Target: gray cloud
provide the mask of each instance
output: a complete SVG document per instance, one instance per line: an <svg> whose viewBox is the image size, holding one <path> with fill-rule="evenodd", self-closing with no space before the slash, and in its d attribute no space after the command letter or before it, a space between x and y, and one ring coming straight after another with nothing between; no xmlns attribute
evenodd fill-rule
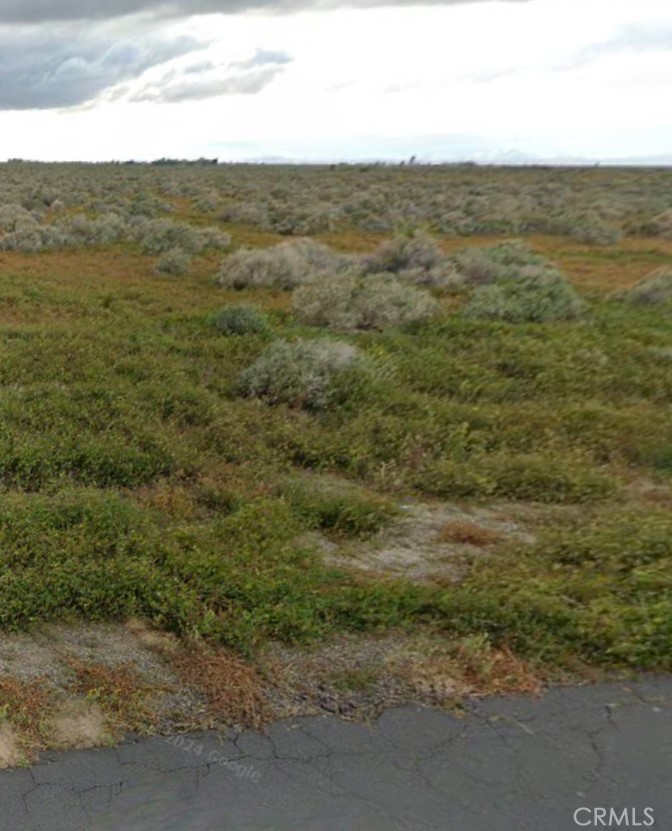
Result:
<svg viewBox="0 0 672 831"><path fill-rule="evenodd" d="M145 39L122 42L100 37L86 37L81 33L64 31L47 34L41 27L24 33L19 38L12 31L0 30L0 110L69 107L89 101L103 91L117 84L137 77L145 70L179 56L201 49L205 45L191 38L181 37L169 40Z"/></svg>
<svg viewBox="0 0 672 831"><path fill-rule="evenodd" d="M182 70L185 75L201 74L215 69L215 65L210 61L205 61L189 65Z"/></svg>
<svg viewBox="0 0 672 831"><path fill-rule="evenodd" d="M145 70L204 47L194 39L167 37L159 20L212 12L231 13L260 8L275 13L287 13L301 9L360 8L382 5L442 5L472 3L482 0L0 0L0 110L64 108L88 103L104 92L109 100L117 99L120 84L139 78ZM282 53L259 51L251 58L223 68L214 66L205 56L182 72L181 78L169 77L138 92L132 100L157 101L178 101L207 98L225 94L255 94L271 82L291 59ZM530 2L534 0L507 0L511 2Z"/></svg>
<svg viewBox="0 0 672 831"><path fill-rule="evenodd" d="M273 65L278 66L291 63L291 57L283 52L258 49L254 55L249 59L243 61L230 64L231 68L244 69L250 69L262 66Z"/></svg>
<svg viewBox="0 0 672 831"><path fill-rule="evenodd" d="M672 27L663 25L651 26L633 26L623 28L608 40L588 45L576 53L572 58L553 67L557 70L573 70L593 63L611 55L626 53L636 53L662 51L672 51Z"/></svg>
<svg viewBox="0 0 672 831"><path fill-rule="evenodd" d="M130 100L134 102L174 103L190 100L201 100L223 95L242 94L257 94L276 77L278 70L273 68L269 68L237 77L197 80L189 82L183 81L179 83L169 84L164 87L157 85L147 87L135 94Z"/></svg>
<svg viewBox="0 0 672 831"><path fill-rule="evenodd" d="M176 103L188 100L201 100L223 95L243 94L249 95L258 93L276 78L293 59L284 53L259 50L250 59L226 64L216 67L210 64L200 77L194 77L193 67L188 67L180 72L174 70L167 73L158 81L146 85L129 99L133 102Z"/></svg>
<svg viewBox="0 0 672 831"><path fill-rule="evenodd" d="M584 49L581 53L582 58L591 59L606 54L627 51L653 51L657 50L666 51L672 50L672 27L659 25L655 27L632 25L624 28L613 38L605 42L594 44Z"/></svg>
<svg viewBox="0 0 672 831"><path fill-rule="evenodd" d="M325 9L341 7L363 8L386 5L448 5L478 2L483 0L278 0L206 0L92 0L11 0L0 0L0 23L38 23L50 21L89 20L107 20L134 14L144 14L154 17L184 17L197 14L218 13L233 13L251 9L264 9L270 12L283 13L304 9ZM533 0L508 0L508 2L530 2Z"/></svg>

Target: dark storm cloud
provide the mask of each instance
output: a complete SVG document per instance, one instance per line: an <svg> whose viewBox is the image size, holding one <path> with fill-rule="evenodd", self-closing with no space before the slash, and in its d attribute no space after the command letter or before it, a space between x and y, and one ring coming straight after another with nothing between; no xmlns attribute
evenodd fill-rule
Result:
<svg viewBox="0 0 672 831"><path fill-rule="evenodd" d="M50 21L83 20L107 20L133 14L145 14L150 16L181 17L209 13L233 13L253 9L264 9L270 12L285 13L302 9L324 9L341 7L362 8L385 5L452 5L478 2L482 0L279 0L200 0L0 0L0 23L38 23ZM508 0L508 2L532 2L532 0Z"/></svg>
<svg viewBox="0 0 672 831"><path fill-rule="evenodd" d="M40 27L18 35L10 30L0 30L0 110L57 108L77 105L90 100L102 91L122 82L138 77L145 70L179 56L201 49L204 45L192 38L184 37L163 40L147 39L126 42L63 31L49 34Z"/></svg>
<svg viewBox="0 0 672 831"><path fill-rule="evenodd" d="M201 100L223 95L243 94L247 95L256 94L272 82L292 59L284 53L259 50L248 60L234 62L216 67L210 64L200 77L193 77L192 66L180 72L174 71L165 74L159 81L148 84L133 95L130 100L134 102L174 103L190 100Z"/></svg>

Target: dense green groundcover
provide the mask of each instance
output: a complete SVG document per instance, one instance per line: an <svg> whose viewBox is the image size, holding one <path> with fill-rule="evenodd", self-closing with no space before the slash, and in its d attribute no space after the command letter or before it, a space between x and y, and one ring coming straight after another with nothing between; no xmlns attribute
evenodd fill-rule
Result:
<svg viewBox="0 0 672 831"><path fill-rule="evenodd" d="M579 320L523 324L470 320L452 309L433 322L385 332L336 335L299 325L278 303L267 304L267 323L228 336L211 323L233 295L189 277L194 303L168 302L172 286L156 277L150 304L138 293L106 299L90 282L77 290L24 279L14 296L29 296L31 313L60 304L63 316L1 325L0 379L0 626L11 629L70 616L96 620L141 615L175 631L201 635L249 652L271 637L299 642L331 633L427 625L447 632L483 633L525 655L559 663L582 659L596 664L672 668L672 516L667 503L631 499L635 481L669 486L672 466L672 322L669 305L651 308L592 298ZM365 538L393 516L398 499L410 495L418 499L523 501L576 506L572 521L548 522L533 545L505 545L474 561L461 585L364 580L327 566L304 539L307 530ZM329 337L356 346L366 359L370 380L323 411L247 397L239 379L275 339L291 340ZM346 480L341 487L314 490L310 480L319 473ZM234 301L266 304L259 294L241 292Z"/></svg>

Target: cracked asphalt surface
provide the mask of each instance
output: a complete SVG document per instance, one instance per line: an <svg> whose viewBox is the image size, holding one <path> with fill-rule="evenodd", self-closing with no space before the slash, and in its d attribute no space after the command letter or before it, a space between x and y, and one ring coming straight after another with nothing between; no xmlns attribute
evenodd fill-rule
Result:
<svg viewBox="0 0 672 831"><path fill-rule="evenodd" d="M353 831L565 831L576 828L573 811L583 806L637 810L636 820L641 823L645 806L653 809L655 828L672 829L672 678L659 677L628 683L552 689L542 699L507 697L471 702L462 718L424 707L388 710L372 725L345 722L333 717L312 717L276 722L264 733L197 734L179 739L158 737L126 742L121 747L48 754L34 768L0 772L0 828L12 831Z"/></svg>

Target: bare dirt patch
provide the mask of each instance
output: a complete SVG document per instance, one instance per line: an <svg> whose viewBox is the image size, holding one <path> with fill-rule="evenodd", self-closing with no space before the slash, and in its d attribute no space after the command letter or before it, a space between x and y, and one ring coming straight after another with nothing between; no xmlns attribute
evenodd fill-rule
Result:
<svg viewBox="0 0 672 831"><path fill-rule="evenodd" d="M29 634L0 635L0 675L5 675L24 682L29 682L39 678L44 678L49 682L61 675L62 669L60 661L49 638L39 633Z"/></svg>
<svg viewBox="0 0 672 831"><path fill-rule="evenodd" d="M314 534L310 538L322 551L326 559L340 566L384 576L403 577L418 581L442 580L457 581L463 575L469 557L479 553L484 546L512 542L528 544L535 540L532 506L527 506L527 513L518 507L515 519L510 505L465 506L449 503L408 503L400 505L402 515L391 523L376 537L365 542L350 542L340 545ZM446 529L455 529L456 533L447 533Z"/></svg>
<svg viewBox="0 0 672 831"><path fill-rule="evenodd" d="M3 674L0 678L0 767L4 766L1 759L6 759L5 766L9 766L32 760L43 741L45 720L51 708L52 698L50 691L45 684L43 678L27 681Z"/></svg>
<svg viewBox="0 0 672 831"><path fill-rule="evenodd" d="M655 481L647 477L639 476L630 480L626 487L627 498L632 502L647 505L653 505L672 510L672 488L668 482L662 481Z"/></svg>
<svg viewBox="0 0 672 831"><path fill-rule="evenodd" d="M88 748L100 746L108 742L111 737L106 721L104 712L97 702L88 700L66 699L56 708L51 718L48 738L49 744L58 749Z"/></svg>
<svg viewBox="0 0 672 831"><path fill-rule="evenodd" d="M21 744L17 732L8 722L0 724L0 770L17 766L21 764L25 758L21 749Z"/></svg>

